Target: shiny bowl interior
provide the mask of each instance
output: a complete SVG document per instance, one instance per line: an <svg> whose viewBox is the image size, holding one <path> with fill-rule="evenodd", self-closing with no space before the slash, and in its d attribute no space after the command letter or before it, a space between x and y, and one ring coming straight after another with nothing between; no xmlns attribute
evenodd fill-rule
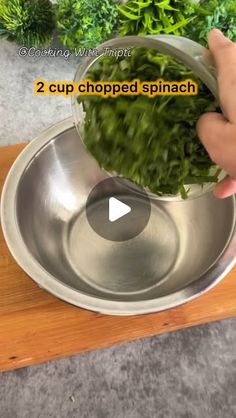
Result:
<svg viewBox="0 0 236 418"><path fill-rule="evenodd" d="M170 202L151 200L151 217L144 231L133 239L123 242L114 242L106 240L95 233L88 223L85 210L86 201L89 193L96 184L107 176L86 151L70 118L49 129L29 144L15 162L9 174L4 187L1 204L1 220L5 238L11 252L18 263L33 280L46 290L58 297L77 306L108 314L131 315L159 311L179 305L197 297L220 281L233 266L235 262L236 239L235 234L235 202L233 198L218 200L208 193L197 199L184 202Z"/></svg>
<svg viewBox="0 0 236 418"><path fill-rule="evenodd" d="M78 66L74 81L77 83L86 79L86 75L88 71L105 53L105 48L125 48L142 47L155 49L160 52L171 56L181 61L192 70L219 101L216 77L216 71L212 63L212 57L207 49L195 42L184 37L171 35L157 35L155 36L129 36L112 39L102 44L98 47L96 56L91 56L83 57ZM83 140L84 132L84 121L85 115L82 104L77 102L77 95L72 95L72 106L74 122L80 136ZM206 183L202 185L186 185L188 192L188 199L192 199L200 196L214 189L216 183ZM183 200L181 195L157 195L146 189L146 191L152 199L156 199L170 202ZM220 182L225 176L225 172L216 166L212 166L210 175L214 175L219 172L218 178Z"/></svg>

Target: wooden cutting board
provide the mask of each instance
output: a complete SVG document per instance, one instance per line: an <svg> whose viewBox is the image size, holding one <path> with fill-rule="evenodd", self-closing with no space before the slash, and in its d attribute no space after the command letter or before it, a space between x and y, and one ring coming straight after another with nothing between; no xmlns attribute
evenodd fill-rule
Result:
<svg viewBox="0 0 236 418"><path fill-rule="evenodd" d="M134 317L113 317L94 313L74 307L57 299L38 287L16 264L7 248L0 230L0 371L4 371L40 363L45 361L75 354L141 338L168 332L209 322L236 316L236 268L231 272L223 281L212 290L194 301L177 308L160 313ZM0 192L7 173L14 160L25 145L17 145L0 149Z"/></svg>

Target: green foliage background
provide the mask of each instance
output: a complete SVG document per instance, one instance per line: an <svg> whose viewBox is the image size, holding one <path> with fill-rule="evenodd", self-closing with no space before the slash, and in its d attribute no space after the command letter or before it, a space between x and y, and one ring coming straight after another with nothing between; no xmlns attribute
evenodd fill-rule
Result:
<svg viewBox="0 0 236 418"><path fill-rule="evenodd" d="M59 0L58 5L58 21L57 25L60 32L59 37L62 43L70 48L74 48L82 46L88 48L96 47L113 35L112 34L117 24L118 12L116 5L112 0Z"/></svg>
<svg viewBox="0 0 236 418"><path fill-rule="evenodd" d="M55 15L53 6L49 0L0 0L0 37L13 41L22 46L31 47L41 47L48 46L51 40L52 35L55 28Z"/></svg>
<svg viewBox="0 0 236 418"><path fill-rule="evenodd" d="M24 46L44 47L49 44L56 26L61 43L69 48L82 47L92 48L119 33L120 36L131 35L145 35L170 34L186 36L204 45L207 45L207 34L212 28L217 27L229 38L236 41L236 0L202 0L196 4L189 0L129 0L123 5L119 5L113 0L57 0L54 5L48 0L0 0L0 37L8 39Z"/></svg>

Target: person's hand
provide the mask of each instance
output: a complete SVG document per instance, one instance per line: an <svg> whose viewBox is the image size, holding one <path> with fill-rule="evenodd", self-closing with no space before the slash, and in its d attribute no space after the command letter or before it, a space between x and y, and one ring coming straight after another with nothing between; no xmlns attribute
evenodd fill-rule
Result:
<svg viewBox="0 0 236 418"><path fill-rule="evenodd" d="M197 124L197 131L199 137L210 156L214 162L227 172L228 177L218 184L215 188L214 193L217 198L224 198L236 193L236 45L228 39L218 30L214 29L209 34L208 40L209 48L213 56L216 65L220 102L224 115L215 112L207 113L201 116Z"/></svg>

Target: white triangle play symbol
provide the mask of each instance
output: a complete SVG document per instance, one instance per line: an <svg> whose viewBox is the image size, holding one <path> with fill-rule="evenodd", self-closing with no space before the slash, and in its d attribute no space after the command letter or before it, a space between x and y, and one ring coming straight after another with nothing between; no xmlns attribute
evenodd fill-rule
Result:
<svg viewBox="0 0 236 418"><path fill-rule="evenodd" d="M117 199L113 197L112 197L110 198L109 199L109 221L112 222L116 221L130 212L131 212L131 207L125 204Z"/></svg>

